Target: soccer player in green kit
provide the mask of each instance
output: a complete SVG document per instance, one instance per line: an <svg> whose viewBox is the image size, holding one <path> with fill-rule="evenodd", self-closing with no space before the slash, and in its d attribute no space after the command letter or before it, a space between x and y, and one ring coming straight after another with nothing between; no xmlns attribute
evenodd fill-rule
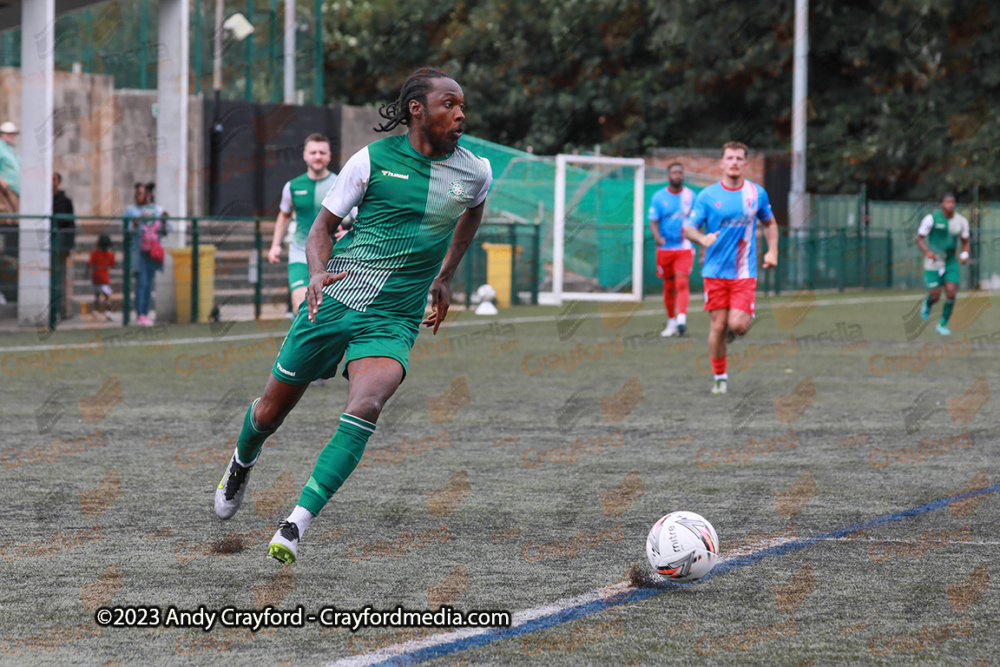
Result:
<svg viewBox="0 0 1000 667"><path fill-rule="evenodd" d="M921 317L928 321L933 304L940 299L941 286L944 285L946 301L943 306L942 316L936 330L940 335L950 335L951 331L946 327L954 306L960 278L959 265L967 262L969 255L969 224L966 218L955 212L956 199L953 193L947 192L941 197L940 210L926 216L919 225L917 236L917 244L925 256L925 279L929 292L921 310ZM956 260L956 242L961 238L962 249Z"/></svg>
<svg viewBox="0 0 1000 667"><path fill-rule="evenodd" d="M297 314L305 295L309 277L305 253L305 243L312 225L321 207L323 199L335 182L337 175L328 169L332 156L329 138L321 134L313 133L308 136L304 143L303 158L307 166L307 172L287 182L283 188L272 243L266 259L271 263L279 263L282 244L294 212L296 227L289 249L289 286L293 313Z"/></svg>
<svg viewBox="0 0 1000 667"><path fill-rule="evenodd" d="M267 437L276 431L313 379L333 377L341 360L348 385L347 405L335 434L322 451L291 515L281 523L269 546L269 556L287 564L295 561L298 543L308 525L357 466L382 409L405 377L408 357L421 323L437 332L449 309L452 277L480 225L492 174L488 161L457 145L464 129L465 109L463 90L448 74L424 67L408 77L396 102L379 110L386 122L376 129L387 132L401 123L409 128L407 134L382 138L350 157L324 201L306 242L309 283L306 295L307 309L296 316L275 362L262 396L248 408L232 461L216 491L215 511L222 520L233 516L241 504L251 470ZM353 234L342 240L331 258L332 238L342 219L356 205L358 209ZM432 299L432 312L424 319L428 290Z"/></svg>

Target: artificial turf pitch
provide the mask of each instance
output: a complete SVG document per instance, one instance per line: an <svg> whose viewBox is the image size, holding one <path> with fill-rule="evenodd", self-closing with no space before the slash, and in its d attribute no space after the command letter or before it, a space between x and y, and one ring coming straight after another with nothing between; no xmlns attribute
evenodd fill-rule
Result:
<svg viewBox="0 0 1000 667"><path fill-rule="evenodd" d="M759 318L749 335L732 344L728 395L711 396L705 316L694 303L687 338L661 339L664 318L655 299L636 312L628 304L506 308L496 319L454 312L436 338L421 332L402 388L386 407L364 461L305 534L296 564L285 568L265 558L270 537L291 507L346 404L346 382L338 377L308 391L261 456L241 511L227 523L215 518L211 501L247 406L263 386L287 322L269 322L5 334L0 339L3 385L0 661L7 664L324 664L414 638L435 638L439 630L305 628L263 630L129 629L95 626L93 610L102 605L174 605L178 608L363 608L531 610L621 582L633 564L632 582L651 585L644 540L652 522L673 509L696 511L714 523L725 563L747 555L754 561L701 582L479 645L451 643L429 664L900 664L990 664L1000 632L1000 603L989 581L1000 575L996 493L790 549L786 545L1000 481L998 419L990 393L999 387L1000 323L987 295L960 295L949 339L928 328L908 317L920 297L892 292L801 294L758 300Z"/></svg>

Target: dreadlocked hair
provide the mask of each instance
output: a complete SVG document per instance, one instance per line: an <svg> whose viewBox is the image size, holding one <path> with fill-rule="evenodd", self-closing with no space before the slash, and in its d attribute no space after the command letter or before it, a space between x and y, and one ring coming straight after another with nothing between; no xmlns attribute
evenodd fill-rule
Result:
<svg viewBox="0 0 1000 667"><path fill-rule="evenodd" d="M414 71L403 85L398 98L393 102L387 105L382 105L379 109L379 115L387 121L372 129L377 132L389 132L399 125L408 126L411 119L409 107L411 101L417 101L424 105L427 104L427 93L430 89L432 79L441 78L453 78L448 74L435 68L425 67Z"/></svg>

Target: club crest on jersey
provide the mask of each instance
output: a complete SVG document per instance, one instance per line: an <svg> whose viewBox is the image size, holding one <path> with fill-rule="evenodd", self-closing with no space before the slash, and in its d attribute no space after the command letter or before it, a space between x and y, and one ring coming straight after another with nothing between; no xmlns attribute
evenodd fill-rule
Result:
<svg viewBox="0 0 1000 667"><path fill-rule="evenodd" d="M721 202L716 200L715 205L717 209L721 209Z"/></svg>
<svg viewBox="0 0 1000 667"><path fill-rule="evenodd" d="M449 186L449 194L451 198L459 200L465 199L467 196L467 192L464 184L458 180L453 180Z"/></svg>

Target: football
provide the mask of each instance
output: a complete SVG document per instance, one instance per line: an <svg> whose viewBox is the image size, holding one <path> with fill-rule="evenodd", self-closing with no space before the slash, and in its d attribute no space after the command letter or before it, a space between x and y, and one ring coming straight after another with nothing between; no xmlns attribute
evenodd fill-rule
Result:
<svg viewBox="0 0 1000 667"><path fill-rule="evenodd" d="M666 580L681 583L697 581L709 573L717 562L719 553L719 541L714 527L703 517L695 513L686 511L677 511L665 515L655 523L648 534L646 547L648 560L653 569Z"/></svg>

